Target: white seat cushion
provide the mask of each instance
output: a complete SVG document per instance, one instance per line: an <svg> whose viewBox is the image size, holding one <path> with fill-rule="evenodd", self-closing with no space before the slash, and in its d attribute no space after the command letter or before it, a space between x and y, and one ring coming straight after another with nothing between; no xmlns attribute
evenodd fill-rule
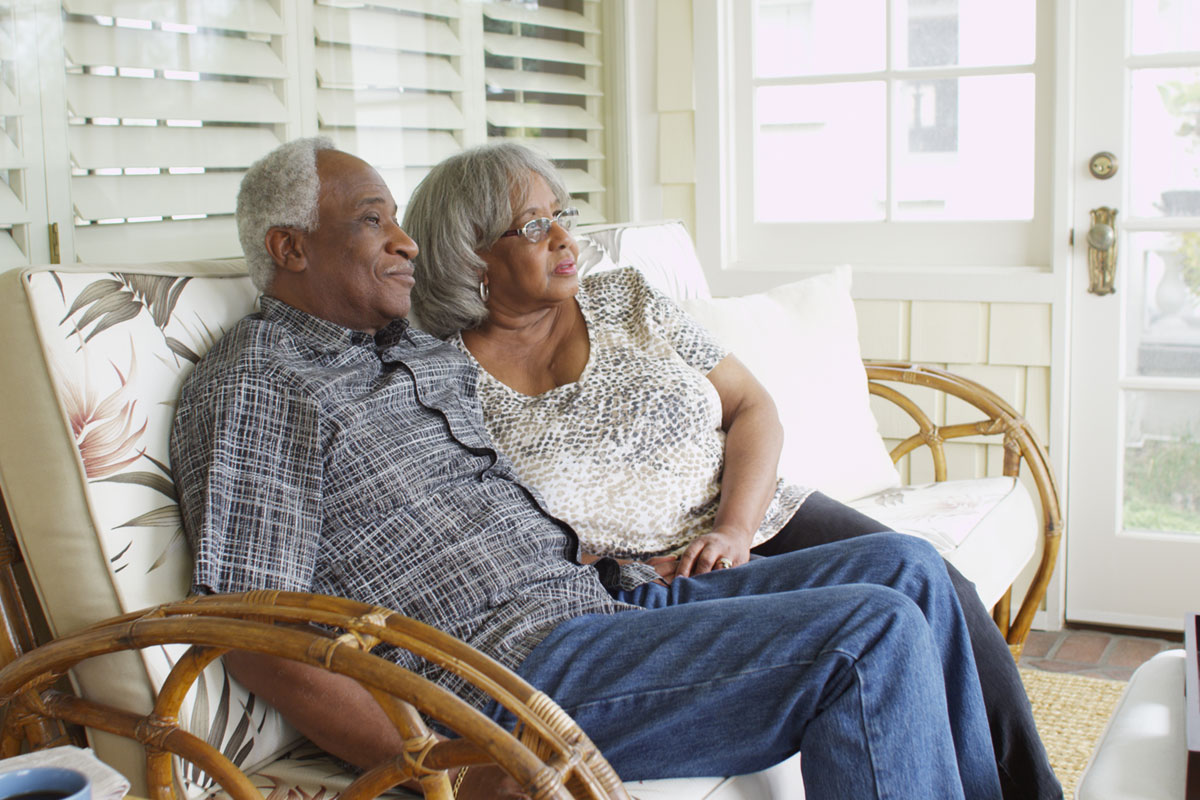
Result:
<svg viewBox="0 0 1200 800"><path fill-rule="evenodd" d="M799 754L762 772L733 777L686 778L627 782L626 787L636 800L784 800L804 800ZM342 791L354 776L344 772L336 761L310 743L304 743L249 777L265 796L327 798ZM398 798L416 798L420 796L403 790L396 790L390 794ZM223 792L218 797L227 798Z"/></svg>
<svg viewBox="0 0 1200 800"><path fill-rule="evenodd" d="M918 536L931 542L944 557L974 582L985 607L990 608L1000 599L1036 552L1039 522L1029 491L1014 477L995 477L957 480L887 489L848 503L854 508L896 530Z"/></svg>
<svg viewBox="0 0 1200 800"><path fill-rule="evenodd" d="M679 779L627 783L626 787L636 800L784 800L802 800L805 796L800 766L801 756L798 754L766 770L756 773L726 778Z"/></svg>

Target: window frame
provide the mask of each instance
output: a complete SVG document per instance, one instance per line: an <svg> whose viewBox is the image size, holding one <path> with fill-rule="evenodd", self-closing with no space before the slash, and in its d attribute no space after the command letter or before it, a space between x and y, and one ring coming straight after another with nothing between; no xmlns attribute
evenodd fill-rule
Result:
<svg viewBox="0 0 1200 800"><path fill-rule="evenodd" d="M1054 103L1061 87L1065 56L1056 50L1061 41L1056 29L1062 18L1062 0L1038 0L1035 74L1035 208L1033 221L935 222L931 221L756 223L751 222L753 187L749 147L738 146L754 133L750 78L752 15L745 0L694 0L694 52L713 54L695 62L696 86L715 87L715 91L698 91L696 109L697 201L697 244L707 271L753 272L812 271L843 263L886 273L940 271L955 275L1010 273L1046 274L1052 270L1056 248L1051 236L1062 206L1057 171L1052 169L1061 138L1062 110Z"/></svg>

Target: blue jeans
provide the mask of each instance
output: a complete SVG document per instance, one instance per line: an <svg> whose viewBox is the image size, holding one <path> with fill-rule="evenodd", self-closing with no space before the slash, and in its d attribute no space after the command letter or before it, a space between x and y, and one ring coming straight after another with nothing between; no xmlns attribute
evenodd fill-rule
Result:
<svg viewBox="0 0 1200 800"><path fill-rule="evenodd" d="M806 794L811 798L963 798L997 800L1001 795L981 694L961 609L936 551L928 543L900 534L878 534L754 561L740 567L618 594L648 610L577 618L558 626L522 663L518 674L551 696L579 723L624 779L741 774L764 769L801 750Z"/></svg>
<svg viewBox="0 0 1200 800"><path fill-rule="evenodd" d="M1063 800L1063 791L1050 763L1033 718L1031 706L1015 662L1004 638L987 610L980 601L975 586L947 561L946 567L964 613L979 676L1004 798L1008 800ZM753 554L770 556L887 530L886 526L855 510L818 492L814 492L804 502L786 526L772 538L752 550Z"/></svg>

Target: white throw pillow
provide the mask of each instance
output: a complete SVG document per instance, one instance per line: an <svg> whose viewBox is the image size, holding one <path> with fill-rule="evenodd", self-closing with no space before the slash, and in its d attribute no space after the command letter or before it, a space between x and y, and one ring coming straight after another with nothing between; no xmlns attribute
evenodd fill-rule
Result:
<svg viewBox="0 0 1200 800"><path fill-rule="evenodd" d="M739 297L681 300L682 307L716 336L763 383L776 402L786 437L778 471L788 481L813 488L844 502L900 485L900 478L885 448L869 405L866 376L859 349L856 316L850 292L851 272L847 265L831 273L814 276L758 294Z"/></svg>

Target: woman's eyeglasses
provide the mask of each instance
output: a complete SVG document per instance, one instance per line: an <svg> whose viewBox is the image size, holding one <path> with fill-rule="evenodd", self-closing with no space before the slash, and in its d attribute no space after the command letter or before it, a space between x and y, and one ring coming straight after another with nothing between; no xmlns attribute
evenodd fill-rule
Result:
<svg viewBox="0 0 1200 800"><path fill-rule="evenodd" d="M566 231L572 231L579 213L577 208L569 207L556 212L552 218L543 217L531 220L526 223L521 227L504 232L500 238L512 236L522 236L531 243L538 243L548 235L553 224L557 223Z"/></svg>

